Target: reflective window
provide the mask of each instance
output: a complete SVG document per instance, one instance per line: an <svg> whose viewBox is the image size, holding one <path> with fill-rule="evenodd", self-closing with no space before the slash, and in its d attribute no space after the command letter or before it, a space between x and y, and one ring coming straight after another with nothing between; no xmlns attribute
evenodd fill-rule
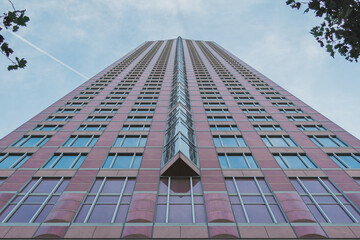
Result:
<svg viewBox="0 0 360 240"><path fill-rule="evenodd" d="M47 118L46 121L70 121L72 117L73 116L51 116Z"/></svg>
<svg viewBox="0 0 360 240"><path fill-rule="evenodd" d="M14 147L39 147L44 145L51 137L52 136L36 136L28 135L30 136L25 136L12 145Z"/></svg>
<svg viewBox="0 0 360 240"><path fill-rule="evenodd" d="M321 223L359 223L360 219L360 215L359 211L346 195L341 192L330 180L326 178L319 177L317 178L297 178L291 179L291 182L300 195L303 200L317 221Z"/></svg>
<svg viewBox="0 0 360 240"><path fill-rule="evenodd" d="M112 116L90 116L85 120L88 121L110 121L112 120Z"/></svg>
<svg viewBox="0 0 360 240"><path fill-rule="evenodd" d="M152 121L153 117L151 116L128 116L126 120L127 121Z"/></svg>
<svg viewBox="0 0 360 240"><path fill-rule="evenodd" d="M288 116L287 118L291 121L314 121L314 119L313 119L309 116Z"/></svg>
<svg viewBox="0 0 360 240"><path fill-rule="evenodd" d="M210 125L210 130L213 131L237 131L239 130L237 126L238 125Z"/></svg>
<svg viewBox="0 0 360 240"><path fill-rule="evenodd" d="M341 140L335 136L309 136L309 137L317 146L322 147L347 147L347 144L346 144Z"/></svg>
<svg viewBox="0 0 360 240"><path fill-rule="evenodd" d="M224 135L222 136L213 136L213 139L216 147L245 147L247 146L244 140L241 136L232 136Z"/></svg>
<svg viewBox="0 0 360 240"><path fill-rule="evenodd" d="M280 109L278 110L282 113L302 113L304 112L300 109L293 108L289 109L287 108L285 109Z"/></svg>
<svg viewBox="0 0 360 240"><path fill-rule="evenodd" d="M101 131L105 130L106 126L107 125L94 125L87 124L83 125L80 125L78 129L76 130L83 131Z"/></svg>
<svg viewBox="0 0 360 240"><path fill-rule="evenodd" d="M262 108L242 108L242 111L245 113L266 113L266 110Z"/></svg>
<svg viewBox="0 0 360 240"><path fill-rule="evenodd" d="M119 136L116 140L113 146L116 147L143 147L146 145L147 137L147 136L126 135L124 136Z"/></svg>
<svg viewBox="0 0 360 240"><path fill-rule="evenodd" d="M103 166L103 168L139 168L142 158L142 154L138 153L114 153L116 154L111 154L107 157Z"/></svg>
<svg viewBox="0 0 360 240"><path fill-rule="evenodd" d="M318 168L306 154L302 154L296 153L294 154L281 153L277 154L274 154L274 157L282 169L283 168Z"/></svg>
<svg viewBox="0 0 360 240"><path fill-rule="evenodd" d="M248 178L234 178L226 178L225 182L229 196L231 205L235 216L236 222L241 223L283 223L287 221L274 195L263 178L256 177Z"/></svg>
<svg viewBox="0 0 360 240"><path fill-rule="evenodd" d="M64 178L42 178L34 178L22 188L22 190L18 193L16 197L11 199L7 204L0 214L0 221L3 223L42 223L50 212L52 208L68 184L70 179Z"/></svg>
<svg viewBox="0 0 360 240"><path fill-rule="evenodd" d="M74 221L76 223L124 223L126 219L127 214L135 184L135 178L114 178L106 177L104 178L97 178L87 195Z"/></svg>
<svg viewBox="0 0 360 240"><path fill-rule="evenodd" d="M63 126L64 125L38 125L32 130L39 131L56 131L60 130Z"/></svg>
<svg viewBox="0 0 360 240"><path fill-rule="evenodd" d="M251 154L239 153L222 153L224 154L219 154L218 157L220 164L221 168L258 168L257 164L255 160Z"/></svg>
<svg viewBox="0 0 360 240"><path fill-rule="evenodd" d="M232 117L230 116L209 116L207 117L208 121L234 121Z"/></svg>
<svg viewBox="0 0 360 240"><path fill-rule="evenodd" d="M24 163L31 157L31 154L25 153L0 153L0 168L18 168Z"/></svg>
<svg viewBox="0 0 360 240"><path fill-rule="evenodd" d="M274 121L272 117L270 116L249 116L247 117L249 121Z"/></svg>
<svg viewBox="0 0 360 240"><path fill-rule="evenodd" d="M42 167L45 168L79 168L85 159L86 158L86 154L80 154L82 153L75 154L59 153L61 154L56 154Z"/></svg>
<svg viewBox="0 0 360 240"><path fill-rule="evenodd" d="M271 147L294 147L298 145L288 136L282 136L284 135L278 136L274 136L271 135L267 136L261 136L262 139L266 145L266 146Z"/></svg>
<svg viewBox="0 0 360 240"><path fill-rule="evenodd" d="M80 109L74 108L61 108L56 111L58 113L77 113L81 110Z"/></svg>
<svg viewBox="0 0 360 240"><path fill-rule="evenodd" d="M321 125L298 125L296 126L300 129L298 130L305 131L326 131L327 129Z"/></svg>
<svg viewBox="0 0 360 240"><path fill-rule="evenodd" d="M168 177L166 178L161 178L159 186L159 191L157 200L155 222L160 223L205 223L206 221L203 193L200 179L194 177L182 178Z"/></svg>
<svg viewBox="0 0 360 240"><path fill-rule="evenodd" d="M254 129L257 131L279 131L284 130L278 125L254 125Z"/></svg>
<svg viewBox="0 0 360 240"><path fill-rule="evenodd" d="M94 146L97 141L99 137L100 136L87 136L89 135L83 136L78 135L74 136L71 136L64 144L65 147L90 147Z"/></svg>
<svg viewBox="0 0 360 240"><path fill-rule="evenodd" d="M149 131L150 129L150 125L135 125L131 124L129 125L123 125L122 129L120 130L125 131Z"/></svg>
<svg viewBox="0 0 360 240"><path fill-rule="evenodd" d="M329 154L330 158L337 164L342 168L360 168L360 158L359 154L355 154L353 153L346 154L332 153L333 154Z"/></svg>
<svg viewBox="0 0 360 240"><path fill-rule="evenodd" d="M116 108L97 108L92 112L95 113L116 113L118 109Z"/></svg>

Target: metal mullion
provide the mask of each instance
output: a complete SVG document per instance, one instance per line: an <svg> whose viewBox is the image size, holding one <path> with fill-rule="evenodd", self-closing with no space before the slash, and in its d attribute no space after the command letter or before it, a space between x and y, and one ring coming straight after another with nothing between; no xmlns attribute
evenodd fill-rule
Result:
<svg viewBox="0 0 360 240"><path fill-rule="evenodd" d="M104 177L103 181L100 186L98 192L96 194L92 204L91 205L91 206L84 220L84 223L87 223L90 217L91 213L92 212L99 197L100 193L102 190L104 186L107 179L107 177Z"/></svg>
<svg viewBox="0 0 360 240"><path fill-rule="evenodd" d="M245 153L242 153L243 156L248 167L249 168L251 168L250 164L247 158Z"/></svg>
<svg viewBox="0 0 360 240"><path fill-rule="evenodd" d="M138 139L137 145L135 146L139 146L142 136L140 135Z"/></svg>
<svg viewBox="0 0 360 240"><path fill-rule="evenodd" d="M357 160L359 163L360 161L360 157L357 156L353 153L351 153L351 156Z"/></svg>
<svg viewBox="0 0 360 240"><path fill-rule="evenodd" d="M120 138L122 138L120 143L119 146L120 148L122 146L125 140L126 136L127 135L124 135Z"/></svg>
<svg viewBox="0 0 360 240"><path fill-rule="evenodd" d="M274 147L273 143L271 142L269 137L266 135L265 136L265 137L271 146L272 147Z"/></svg>
<svg viewBox="0 0 360 240"><path fill-rule="evenodd" d="M115 163L116 159L118 155L118 153L115 153L113 160L112 160L110 165L109 168L112 168Z"/></svg>
<svg viewBox="0 0 360 240"><path fill-rule="evenodd" d="M305 164L307 168L311 168L310 164L309 166L308 164L304 159L301 154L297 153L297 155L301 160L304 164L304 166Z"/></svg>
<svg viewBox="0 0 360 240"><path fill-rule="evenodd" d="M230 169L231 167L231 165L228 159L227 153L224 154L226 160L229 167Z"/></svg>
<svg viewBox="0 0 360 240"><path fill-rule="evenodd" d="M79 159L81 155L81 153L78 154L78 155L70 166L70 168L74 168L73 167L77 162Z"/></svg>
<svg viewBox="0 0 360 240"><path fill-rule="evenodd" d="M5 161L5 157L6 159L9 155L9 153L6 153L5 155L0 158L0 164L4 159Z"/></svg>
<svg viewBox="0 0 360 240"><path fill-rule="evenodd" d="M240 201L241 206L244 213L245 218L247 223L250 223L247 213L245 208L244 203L242 199L241 195L236 182L235 177L232 177L233 181L238 197Z"/></svg>
<svg viewBox="0 0 360 240"><path fill-rule="evenodd" d="M277 223L277 221L274 215L273 214L273 213L267 200L261 188L261 187L258 182L256 177L254 177L254 179L258 189L259 189L261 195L269 212L272 219L274 223Z"/></svg>
<svg viewBox="0 0 360 240"><path fill-rule="evenodd" d="M8 221L11 216L12 216L14 212L15 213L25 200L35 188L39 185L42 180L42 177L40 177L37 182L33 185L25 195L23 195L23 197L9 213L3 220L2 223L4 223ZM6 205L8 206L11 204Z"/></svg>
<svg viewBox="0 0 360 240"><path fill-rule="evenodd" d="M235 136L235 139L238 145L238 147L241 147L241 145L238 139L238 136Z"/></svg>
<svg viewBox="0 0 360 240"><path fill-rule="evenodd" d="M319 181L326 189L332 196L335 200L348 215L355 223L359 223L359 222L352 214L343 204L331 190L323 181L320 177L318 177Z"/></svg>
<svg viewBox="0 0 360 240"><path fill-rule="evenodd" d="M345 167L350 168L348 164L346 163L339 157L335 154L332 155L341 163L345 166Z"/></svg>
<svg viewBox="0 0 360 240"><path fill-rule="evenodd" d="M42 137L43 138L39 140L35 146L39 146L44 140L45 142L45 140L47 137L47 135L45 135Z"/></svg>
<svg viewBox="0 0 360 240"><path fill-rule="evenodd" d="M24 139L19 141L19 142L14 145L16 146L20 146L24 144L24 143L30 139L31 135L28 136Z"/></svg>
<svg viewBox="0 0 360 240"><path fill-rule="evenodd" d="M114 212L111 222L112 223L116 222L115 221L116 216L119 208L120 206L121 201L123 196L124 191L128 181L128 177L126 177L122 188L120 193L118 201L115 209Z"/></svg>
<svg viewBox="0 0 360 240"><path fill-rule="evenodd" d="M296 176L297 181L301 186L303 188L307 195L311 200L317 208L318 210L328 223L331 223L330 219L328 217L317 202L312 195L301 181L298 176L297 178Z"/></svg>
<svg viewBox="0 0 360 240"><path fill-rule="evenodd" d="M24 153L21 157L10 166L10 168L13 168L15 166L24 159L27 155L27 153ZM0 160L0 164L1 162L3 160Z"/></svg>
<svg viewBox="0 0 360 240"><path fill-rule="evenodd" d="M195 216L194 201L194 197L193 188L192 177L190 177L190 185L191 195L191 199L192 215L192 220L194 224L195 222Z"/></svg>
<svg viewBox="0 0 360 240"><path fill-rule="evenodd" d="M49 168L53 168L58 162L64 154L62 153L59 154L59 155L53 163Z"/></svg>
<svg viewBox="0 0 360 240"><path fill-rule="evenodd" d="M131 161L130 164L129 168L132 168L132 166L134 162L136 155L136 153L133 153L133 156Z"/></svg>
<svg viewBox="0 0 360 240"><path fill-rule="evenodd" d="M64 178L63 176L55 186L51 192L50 192L44 201L36 212L30 220L29 223L31 223L37 218L39 214L43 209L55 192L61 184L63 182Z"/></svg>
<svg viewBox="0 0 360 240"><path fill-rule="evenodd" d="M92 135L88 141L86 145L87 148L93 139L94 139L94 135Z"/></svg>
<svg viewBox="0 0 360 240"><path fill-rule="evenodd" d="M318 144L322 147L325 147L318 139L314 134L313 137Z"/></svg>
<svg viewBox="0 0 360 240"><path fill-rule="evenodd" d="M171 177L168 177L168 184L167 195L166 210L165 222L168 223L169 207L170 196L168 195L170 195L170 191Z"/></svg>
<svg viewBox="0 0 360 240"><path fill-rule="evenodd" d="M70 142L68 146L72 146L74 143L79 137L77 134L71 142ZM71 138L71 137L70 136L70 138Z"/></svg>
<svg viewBox="0 0 360 240"><path fill-rule="evenodd" d="M283 135L281 135L281 137L285 143L286 143L288 147L291 147L291 143L290 145L288 140L291 138L287 138ZM291 141L291 140L290 139L290 141Z"/></svg>

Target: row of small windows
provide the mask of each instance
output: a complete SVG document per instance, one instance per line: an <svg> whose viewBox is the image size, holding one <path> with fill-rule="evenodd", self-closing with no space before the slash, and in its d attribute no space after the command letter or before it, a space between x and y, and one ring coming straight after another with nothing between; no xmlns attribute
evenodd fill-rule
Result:
<svg viewBox="0 0 360 240"><path fill-rule="evenodd" d="M128 124L124 124L121 130L124 131L147 131L150 129L150 125L135 125L131 124L131 125ZM105 130L107 125L101 125L83 124L79 126L78 131L101 131ZM39 131L56 131L60 130L63 126L64 125L38 125L32 130ZM138 120L141 121L145 121L143 120ZM134 120L135 121L139 119Z"/></svg>
<svg viewBox="0 0 360 240"><path fill-rule="evenodd" d="M263 124L259 125L253 125L254 129L257 131L281 131L283 130L280 125L272 125ZM213 131L237 131L239 130L237 126L235 124L233 125L210 125L210 129ZM302 131L326 131L327 129L321 125L297 125L298 129Z"/></svg>

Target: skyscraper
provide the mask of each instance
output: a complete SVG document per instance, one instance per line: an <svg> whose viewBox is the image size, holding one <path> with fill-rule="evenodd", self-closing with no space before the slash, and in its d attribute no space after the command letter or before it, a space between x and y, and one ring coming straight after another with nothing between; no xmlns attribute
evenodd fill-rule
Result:
<svg viewBox="0 0 360 240"><path fill-rule="evenodd" d="M266 77L215 43L206 41L185 40L180 38L170 40L146 42L117 61L28 121L0 141L0 237L5 238L44 238L48 237L69 238L209 238L222 237L245 238L360 238L360 232L360 141Z"/></svg>

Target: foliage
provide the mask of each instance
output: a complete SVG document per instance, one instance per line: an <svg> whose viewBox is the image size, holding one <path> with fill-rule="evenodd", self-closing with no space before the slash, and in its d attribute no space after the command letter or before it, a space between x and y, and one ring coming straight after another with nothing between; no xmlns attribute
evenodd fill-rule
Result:
<svg viewBox="0 0 360 240"><path fill-rule="evenodd" d="M1 27L0 28L0 32L2 31L4 27L9 31L16 32L18 31L21 26L25 27L27 22L31 19L25 15L25 10L16 10L12 2L9 0L13 8L13 11L9 11L0 16L0 19L2 19L3 26ZM0 34L0 50L2 54L6 56L8 60L12 62L12 63L13 64L8 66L8 70L15 70L21 68L25 68L27 61L23 58L21 58L15 57L15 61L10 58L10 55L14 53L13 49L9 47L9 45L5 40L4 36Z"/></svg>
<svg viewBox="0 0 360 240"><path fill-rule="evenodd" d="M323 22L319 25L312 28L310 32L316 39L321 47L326 47L326 51L329 52L332 57L334 57L336 49L340 55L344 56L347 61L356 61L357 63L360 53L360 4L359 0L309 0L306 2L299 2L295 0L287 0L286 4L295 9L299 9L304 5L308 5L304 12L306 13L312 10L317 17L323 17Z"/></svg>

